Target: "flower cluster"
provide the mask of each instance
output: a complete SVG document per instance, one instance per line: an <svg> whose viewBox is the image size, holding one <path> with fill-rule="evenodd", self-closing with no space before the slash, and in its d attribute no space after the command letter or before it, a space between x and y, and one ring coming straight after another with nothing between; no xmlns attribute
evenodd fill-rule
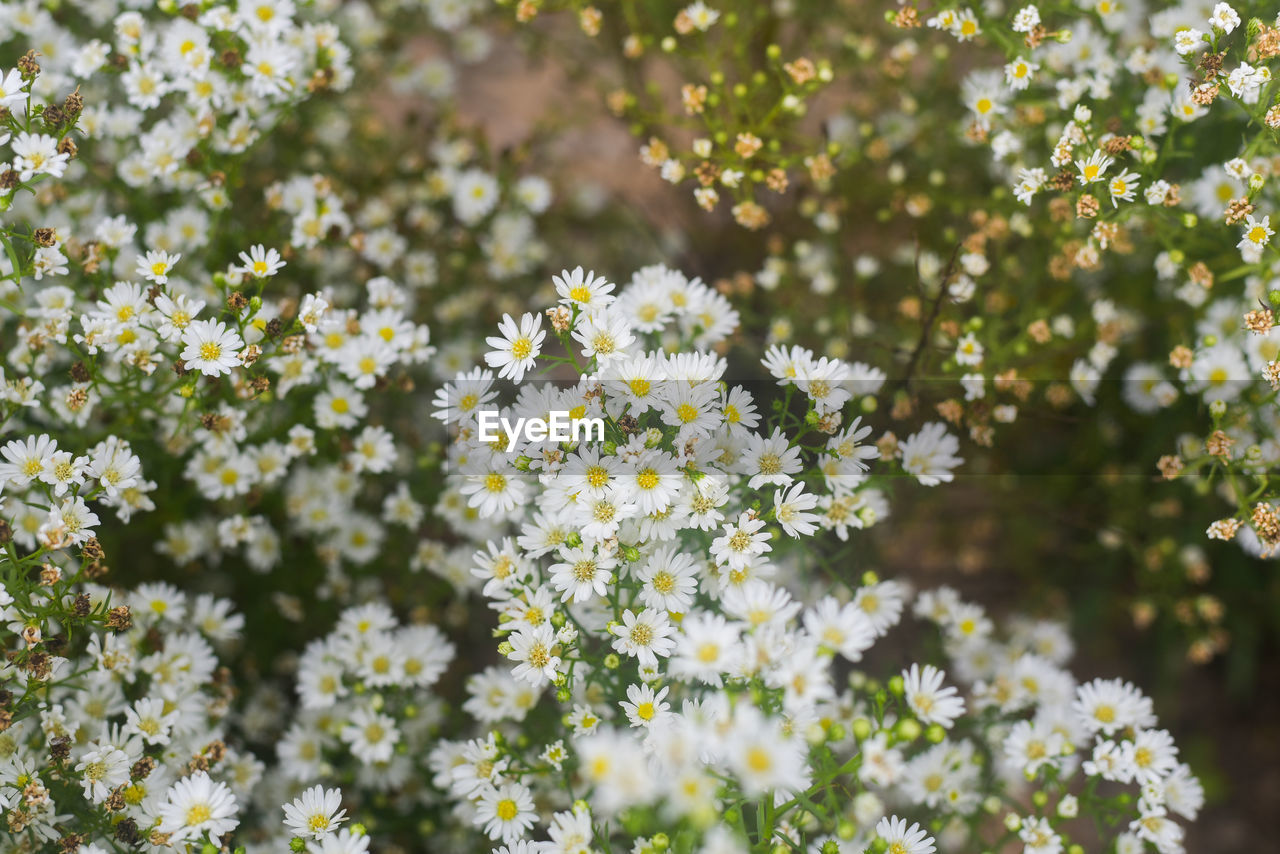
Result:
<svg viewBox="0 0 1280 854"><path fill-rule="evenodd" d="M631 4L231 0L193 5L27 0L0 10L0 811L0 849L27 853L489 851L499 854L1022 851L1178 854L1196 843L1193 822L1231 776L1182 752L1131 671L1229 655L1237 691L1263 660L1280 542L1276 214L1279 22L1232 3L840 4L706 0ZM1126 667L1095 664L1128 640L1126 620L1146 633ZM635 270L617 282L592 270Z"/></svg>

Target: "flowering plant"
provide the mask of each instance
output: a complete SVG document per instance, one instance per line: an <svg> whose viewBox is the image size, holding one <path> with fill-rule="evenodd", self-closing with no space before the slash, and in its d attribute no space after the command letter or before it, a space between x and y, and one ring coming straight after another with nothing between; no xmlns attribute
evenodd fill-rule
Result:
<svg viewBox="0 0 1280 854"><path fill-rule="evenodd" d="M1273 636L1280 501L1271 472L1277 452L1273 189L1280 110L1270 67L1280 48L1273 11L1213 3L861 4L428 0L421 4L277 0L153 4L24 0L0 10L0 847L20 852L255 851L734 852L1183 851L1225 783L1159 677L1228 655L1233 689L1249 697ZM1128 648L1128 622L1148 632L1147 645L1100 665L1099 652ZM593 271L635 270L623 285Z"/></svg>

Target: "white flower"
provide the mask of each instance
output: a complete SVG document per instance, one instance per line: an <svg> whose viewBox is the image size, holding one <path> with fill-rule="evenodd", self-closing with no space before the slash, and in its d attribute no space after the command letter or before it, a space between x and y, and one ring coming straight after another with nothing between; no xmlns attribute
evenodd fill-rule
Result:
<svg viewBox="0 0 1280 854"><path fill-rule="evenodd" d="M531 792L520 783L510 782L498 788L490 787L481 792L473 821L478 826L482 826L491 840L500 840L509 845L519 841L533 825L537 816Z"/></svg>
<svg viewBox="0 0 1280 854"><path fill-rule="evenodd" d="M1204 32L1195 28L1188 28L1177 31L1174 36L1174 46L1177 53L1184 56L1196 50L1203 49L1204 45Z"/></svg>
<svg viewBox="0 0 1280 854"><path fill-rule="evenodd" d="M126 711L127 720L123 731L127 733L137 733L149 744L167 745L170 740L170 731L178 719L178 710L172 710L166 714L164 700L157 698L143 698L134 703L133 707Z"/></svg>
<svg viewBox="0 0 1280 854"><path fill-rule="evenodd" d="M512 634L509 639L512 650L508 657L520 664L512 670L512 675L519 679L524 679L536 687L555 680L562 659L551 653L557 641L552 628L547 622L531 628L525 628Z"/></svg>
<svg viewBox="0 0 1280 854"><path fill-rule="evenodd" d="M783 489L776 490L774 494L774 510L775 518L789 536L794 537L807 536L817 531L818 514L806 512L817 507L818 499L816 495L804 492L804 482L796 482L784 493Z"/></svg>
<svg viewBox="0 0 1280 854"><path fill-rule="evenodd" d="M697 0L683 10L685 15L697 30L705 32L720 18L720 12L710 8L701 0Z"/></svg>
<svg viewBox="0 0 1280 854"><path fill-rule="evenodd" d="M637 658L641 666L657 666L657 656L668 657L676 645L672 637L675 631L664 612L646 608L637 613L629 609L624 611L622 625L612 624L611 631L616 637L612 645L616 651Z"/></svg>
<svg viewBox="0 0 1280 854"><path fill-rule="evenodd" d="M170 254L164 251L153 251L146 252L145 256L138 258L136 262L137 273L147 280L163 285L168 282L168 275L182 255L179 254Z"/></svg>
<svg viewBox="0 0 1280 854"><path fill-rule="evenodd" d="M205 771L199 771L176 782L166 791L165 802L159 806L159 832L172 835L174 841L196 840L205 835L217 846L221 836L239 826L237 800L225 783L213 781Z"/></svg>
<svg viewBox="0 0 1280 854"><path fill-rule="evenodd" d="M278 251L273 248L267 249L262 243L252 246L249 253L242 252L238 255L243 265L238 268L232 267L233 271L259 278L263 278L273 276L286 265Z"/></svg>
<svg viewBox="0 0 1280 854"><path fill-rule="evenodd" d="M15 156L14 169L19 172L19 180L26 182L31 180L35 175L48 174L54 177L61 177L64 173L70 155L57 152L57 140L52 136L22 132L12 142L12 149Z"/></svg>
<svg viewBox="0 0 1280 854"><path fill-rule="evenodd" d="M1041 21L1040 13L1035 5L1027 5L1017 12L1013 20L1012 27L1013 31L1021 33L1030 33Z"/></svg>
<svg viewBox="0 0 1280 854"><path fill-rule="evenodd" d="M473 168L465 171L456 177L453 188L453 205L455 214L461 222L467 225L475 225L497 206L499 191L498 183L495 178L482 170Z"/></svg>
<svg viewBox="0 0 1280 854"><path fill-rule="evenodd" d="M915 475L922 485L932 486L951 481L954 477L952 470L963 463L963 459L955 455L959 449L959 440L947 431L945 425L939 422L931 422L926 424L916 433L908 437L900 446L903 470L909 474Z"/></svg>
<svg viewBox="0 0 1280 854"><path fill-rule="evenodd" d="M290 803L283 805L284 825L296 836L309 836L313 839L319 840L333 833L341 822L345 820L345 810L340 809L342 796L341 789L325 789L320 785L315 785Z"/></svg>
<svg viewBox="0 0 1280 854"><path fill-rule="evenodd" d="M180 356L188 370L198 370L205 376L217 376L230 373L240 362L238 352L245 344L236 331L228 328L222 321L196 320L189 323L182 336L185 347Z"/></svg>
<svg viewBox="0 0 1280 854"><path fill-rule="evenodd" d="M499 369L498 376L502 378L509 377L515 382L521 382L526 371L534 366L546 333L541 328L542 316L527 312L522 315L518 325L509 314L504 314L499 326L500 337L486 337L486 343L494 349L485 354L485 362L490 367Z"/></svg>
<svg viewBox="0 0 1280 854"><path fill-rule="evenodd" d="M944 672L931 665L926 665L922 670L917 663L912 665L910 669L903 672L904 684L904 695L908 704L922 722L929 724L938 724L948 729L957 717L963 714L965 706L963 699L959 697L957 689L951 686L943 686Z"/></svg>
<svg viewBox="0 0 1280 854"><path fill-rule="evenodd" d="M400 738L400 733L393 719L368 707L360 707L352 714L349 722L340 732L341 739L348 744L353 756L363 763L368 764L388 761L391 757L394 749Z"/></svg>
<svg viewBox="0 0 1280 854"><path fill-rule="evenodd" d="M580 265L572 271L565 270L558 276L553 276L553 281L561 304L580 307L584 310L603 308L613 302L616 298L611 295L616 286L603 278L595 276L594 272L585 272Z"/></svg>
<svg viewBox="0 0 1280 854"><path fill-rule="evenodd" d="M131 763L128 756L121 750L109 744L86 753L74 769L82 774L82 784L86 798L95 804L103 802L115 788L128 782Z"/></svg>
<svg viewBox="0 0 1280 854"><path fill-rule="evenodd" d="M12 68L0 80L0 107L12 109L26 103L27 96L21 74L17 68Z"/></svg>
<svg viewBox="0 0 1280 854"><path fill-rule="evenodd" d="M925 830L921 829L918 823L912 823L909 828L906 821L896 816L889 816L880 819L876 827L876 835L887 844L887 854L933 854L936 850L933 838L929 836Z"/></svg>
<svg viewBox="0 0 1280 854"><path fill-rule="evenodd" d="M1239 14L1227 3L1221 2L1216 4L1208 20L1208 24L1212 27L1220 30L1227 34L1231 33L1242 22Z"/></svg>
<svg viewBox="0 0 1280 854"><path fill-rule="evenodd" d="M1047 818L1027 817L1022 819L1019 837L1025 844L1024 854L1060 854L1063 848L1061 838L1053 829L1051 824Z"/></svg>

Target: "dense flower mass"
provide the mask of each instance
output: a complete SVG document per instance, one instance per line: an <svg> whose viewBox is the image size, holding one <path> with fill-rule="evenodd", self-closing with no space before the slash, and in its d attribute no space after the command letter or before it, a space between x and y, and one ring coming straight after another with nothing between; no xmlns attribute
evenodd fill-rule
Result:
<svg viewBox="0 0 1280 854"><path fill-rule="evenodd" d="M939 852L1173 854L1222 841L1216 813L1265 816L1269 748L1228 752L1234 709L1268 710L1260 674L1280 638L1280 501L1278 164L1280 15L1254 4L1216 2L852 3L667 2L231 0L190 4L25 0L0 6L0 851L21 852L492 852L496 854L932 854Z"/></svg>

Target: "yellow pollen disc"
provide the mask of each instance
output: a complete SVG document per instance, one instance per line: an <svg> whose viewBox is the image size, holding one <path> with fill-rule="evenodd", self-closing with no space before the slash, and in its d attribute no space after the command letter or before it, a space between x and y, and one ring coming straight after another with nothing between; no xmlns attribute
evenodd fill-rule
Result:
<svg viewBox="0 0 1280 854"><path fill-rule="evenodd" d="M748 767L753 771L758 773L762 773L768 770L772 767L772 760L767 751L759 747L753 747L748 750L746 758Z"/></svg>
<svg viewBox="0 0 1280 854"><path fill-rule="evenodd" d="M204 804L196 804L189 809L185 817L185 824L189 827L195 826L209 820L212 816L212 812L209 806Z"/></svg>

